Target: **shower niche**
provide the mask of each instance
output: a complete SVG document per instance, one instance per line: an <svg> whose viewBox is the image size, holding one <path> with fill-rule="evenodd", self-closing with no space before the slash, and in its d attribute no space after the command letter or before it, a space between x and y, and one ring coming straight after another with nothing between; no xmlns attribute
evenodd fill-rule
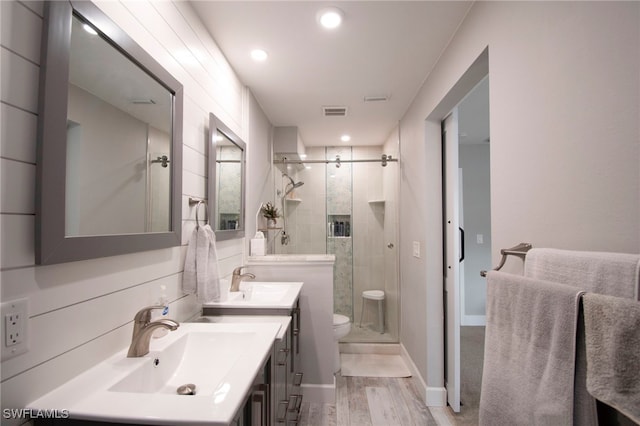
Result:
<svg viewBox="0 0 640 426"><path fill-rule="evenodd" d="M328 238L351 238L351 215L335 215L328 215L327 232Z"/></svg>

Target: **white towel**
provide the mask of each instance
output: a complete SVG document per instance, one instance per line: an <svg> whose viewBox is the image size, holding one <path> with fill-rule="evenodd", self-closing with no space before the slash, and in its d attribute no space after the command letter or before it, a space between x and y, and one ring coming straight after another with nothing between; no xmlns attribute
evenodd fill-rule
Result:
<svg viewBox="0 0 640 426"><path fill-rule="evenodd" d="M187 251L185 261L182 284L184 293L189 294L195 294L197 289L196 284L196 249L198 229L197 226L193 231L188 243Z"/></svg>
<svg viewBox="0 0 640 426"><path fill-rule="evenodd" d="M487 275L487 320L485 340L485 350L479 412L479 423L484 426L545 425L572 425L573 405L575 336L578 314L579 298L582 292L569 286L491 270Z"/></svg>
<svg viewBox="0 0 640 426"><path fill-rule="evenodd" d="M211 227L207 224L198 228L196 257L197 285L197 298L199 302L203 302L218 301L220 297L220 284L218 272L218 266L215 234Z"/></svg>
<svg viewBox="0 0 640 426"><path fill-rule="evenodd" d="M215 234L209 225L203 225L196 228L193 232L188 245L183 274L183 291L188 294L196 294L198 301L202 303L213 301L218 301L220 298L220 282L218 272L218 266Z"/></svg>

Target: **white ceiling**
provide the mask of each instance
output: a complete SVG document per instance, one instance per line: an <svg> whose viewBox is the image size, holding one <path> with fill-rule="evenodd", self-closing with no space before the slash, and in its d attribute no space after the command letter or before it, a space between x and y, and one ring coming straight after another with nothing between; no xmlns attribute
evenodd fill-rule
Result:
<svg viewBox="0 0 640 426"><path fill-rule="evenodd" d="M192 1L192 5L239 77L250 89L274 126L297 126L306 146L325 146L340 145L340 135L348 133L352 138L348 145L378 145L384 143L406 110L458 27L472 3L467 1L337 1L333 3L312 1ZM321 28L316 21L317 11L328 6L336 6L344 12L343 25L332 32ZM347 117L323 117L322 106L344 106L348 108ZM254 63L249 56L250 49L263 48L270 56L265 63ZM364 96L389 96L386 102L364 103Z"/></svg>

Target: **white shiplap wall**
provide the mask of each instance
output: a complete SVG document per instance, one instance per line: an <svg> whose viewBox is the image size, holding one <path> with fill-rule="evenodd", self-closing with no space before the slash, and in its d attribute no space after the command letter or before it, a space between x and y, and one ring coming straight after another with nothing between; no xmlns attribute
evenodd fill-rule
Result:
<svg viewBox="0 0 640 426"><path fill-rule="evenodd" d="M157 302L161 285L166 285L171 304L170 316L180 321L197 314L199 307L192 296L184 296L180 290L186 244L195 224L195 213L188 203L188 196L206 197L208 113L213 112L250 145L248 138L250 96L188 3L184 2L111 1L97 2L99 7L183 84L185 88L183 146L183 247L48 266L34 266L34 211L38 82L43 2L1 1L1 151L0 155L1 199L1 300L5 301L26 297L29 301L29 352L1 363L1 408L19 408L128 345L130 341L132 319L138 308ZM244 259L244 239L218 243L219 262L222 276L228 275Z"/></svg>

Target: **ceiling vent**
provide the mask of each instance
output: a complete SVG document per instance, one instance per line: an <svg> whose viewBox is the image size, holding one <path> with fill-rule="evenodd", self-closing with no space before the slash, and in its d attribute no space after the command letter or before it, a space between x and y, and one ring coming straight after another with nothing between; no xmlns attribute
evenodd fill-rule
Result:
<svg viewBox="0 0 640 426"><path fill-rule="evenodd" d="M347 115L347 107L337 106L324 106L323 109L323 115L326 117L343 117Z"/></svg>
<svg viewBox="0 0 640 426"><path fill-rule="evenodd" d="M382 95L378 96L365 96L364 98L364 102L385 102L388 100L388 96Z"/></svg>

